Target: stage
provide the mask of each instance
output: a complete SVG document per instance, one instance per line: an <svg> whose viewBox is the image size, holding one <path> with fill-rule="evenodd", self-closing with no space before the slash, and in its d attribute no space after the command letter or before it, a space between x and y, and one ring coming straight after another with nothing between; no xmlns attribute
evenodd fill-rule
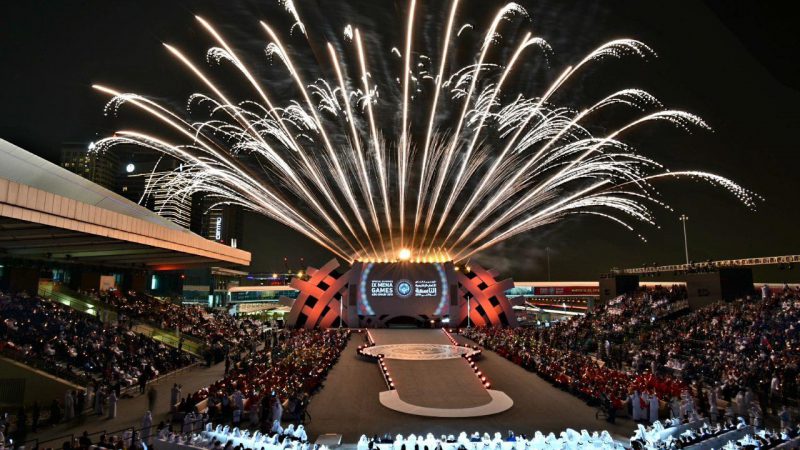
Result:
<svg viewBox="0 0 800 450"><path fill-rule="evenodd" d="M431 417L476 417L497 414L512 407L513 402L505 393L486 389L464 358L460 354L465 348L453 346L443 329L380 329L370 331L377 348L384 357L384 361L395 385L395 389L380 392L380 401L383 406L403 413Z"/></svg>
<svg viewBox="0 0 800 450"><path fill-rule="evenodd" d="M595 418L595 408L587 406L584 402L568 393L554 387L547 382L491 351L484 350L477 364L492 382L492 388L506 392L514 401L514 406L502 413L481 417L455 419L410 415L386 408L379 400L380 393L388 389L374 361L357 357L357 347L365 342L363 334L354 333L346 349L326 379L324 388L311 399L309 410L312 420L305 426L310 434L337 433L342 434L345 442L357 442L362 434L372 435L422 433L432 432L436 435L478 431L490 433L512 431L531 434L536 430L559 433L567 427L592 431L608 429L616 439L625 439L631 435L635 424L628 419L619 419L616 426ZM459 342L472 343L458 336L454 336Z"/></svg>

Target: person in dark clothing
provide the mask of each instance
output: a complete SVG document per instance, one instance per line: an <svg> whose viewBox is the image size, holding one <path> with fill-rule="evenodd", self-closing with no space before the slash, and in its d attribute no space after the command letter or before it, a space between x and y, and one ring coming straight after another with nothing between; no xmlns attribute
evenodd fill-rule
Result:
<svg viewBox="0 0 800 450"><path fill-rule="evenodd" d="M211 367L212 363L213 356L213 352L209 349L207 349L203 352L207 367Z"/></svg>
<svg viewBox="0 0 800 450"><path fill-rule="evenodd" d="M151 386L147 394L148 396L148 400L149 410L154 412L158 393L155 388Z"/></svg>
<svg viewBox="0 0 800 450"><path fill-rule="evenodd" d="M17 442L21 443L25 442L27 436L28 430L27 417L27 413L23 405L19 410L17 414L17 419L16 430L14 436Z"/></svg>
<svg viewBox="0 0 800 450"><path fill-rule="evenodd" d="M602 393L601 396L600 402L603 409L606 413L606 418L607 422L614 424L616 419L616 408L615 408L612 400L606 393Z"/></svg>
<svg viewBox="0 0 800 450"><path fill-rule="evenodd" d="M145 389L148 381L148 377L147 370L146 372L145 370L139 378L139 384L140 394L144 394L145 393Z"/></svg>
<svg viewBox="0 0 800 450"><path fill-rule="evenodd" d="M54 425L59 423L61 421L61 417L62 413L58 400L54 399L51 404L50 409L50 423Z"/></svg>
<svg viewBox="0 0 800 450"><path fill-rule="evenodd" d="M87 449L87 450L91 447L92 443L92 442L88 435L88 431L84 431L82 435L79 439L79 444L81 449Z"/></svg>
<svg viewBox="0 0 800 450"><path fill-rule="evenodd" d="M75 410L75 416L81 416L85 410L86 392L85 390L81 390L77 395L76 405Z"/></svg>
<svg viewBox="0 0 800 450"><path fill-rule="evenodd" d="M32 407L32 429L33 433L38 431L38 426L40 418L40 406L38 401L35 401Z"/></svg>

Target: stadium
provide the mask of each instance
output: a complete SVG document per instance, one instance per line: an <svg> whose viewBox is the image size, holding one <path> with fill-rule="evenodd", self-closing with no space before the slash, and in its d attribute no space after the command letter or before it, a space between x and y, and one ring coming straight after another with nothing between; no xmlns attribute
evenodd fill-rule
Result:
<svg viewBox="0 0 800 450"><path fill-rule="evenodd" d="M311 450L791 449L800 446L800 282L795 199L797 68L784 58L798 50L787 14L774 5L756 3L618 4L449 0L444 2L331 0L106 2L9 4L0 15L4 91L0 119L0 449Z"/></svg>

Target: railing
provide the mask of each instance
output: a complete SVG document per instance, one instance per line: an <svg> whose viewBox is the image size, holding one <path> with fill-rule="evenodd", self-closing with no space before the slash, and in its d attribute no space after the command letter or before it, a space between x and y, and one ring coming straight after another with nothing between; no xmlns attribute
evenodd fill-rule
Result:
<svg viewBox="0 0 800 450"><path fill-rule="evenodd" d="M76 433L70 433L43 440L38 438L30 439L20 443L15 443L16 448L23 446L27 449L34 450L45 444L68 439L72 444L76 437ZM131 435L130 439L142 440L142 430L144 429L133 426L130 426L115 430L110 431L102 430L89 433L86 436L90 438L94 436L114 436L129 431ZM204 423L203 419L199 418L190 422L192 431L198 431L202 430ZM148 439L153 439L158 435L158 430L155 423L150 427ZM126 444L126 448L130 448L133 446ZM33 444L33 447L29 447L28 444ZM197 425L199 421L199 428Z"/></svg>
<svg viewBox="0 0 800 450"><path fill-rule="evenodd" d="M610 275L623 274L641 274L675 272L686 272L708 270L731 267L741 267L765 265L784 265L800 263L800 255L785 255L783 256L763 257L710 261L696 262L688 264L681 264L657 266L650 266L622 269L612 269Z"/></svg>
<svg viewBox="0 0 800 450"><path fill-rule="evenodd" d="M106 322L113 322L118 320L118 313L110 308L99 305L93 303L56 290L54 290L42 296L51 300L76 310L93 316Z"/></svg>
<svg viewBox="0 0 800 450"><path fill-rule="evenodd" d="M16 443L14 447L17 448L24 446L27 450L29 448L27 444L34 443L33 449L39 449L40 445L48 442L58 441L69 437L70 444L74 441L75 437L74 432L69 434L61 435L56 437L41 441L37 438L32 439L25 441L21 443Z"/></svg>
<svg viewBox="0 0 800 450"><path fill-rule="evenodd" d="M139 322L132 326L132 330L138 333L143 334L154 340L164 343L166 345L176 348L180 347L184 351L192 354L198 357L202 357L202 353L204 344L195 338L185 337L178 337L175 333L144 323ZM181 338L183 341L181 344Z"/></svg>
<svg viewBox="0 0 800 450"><path fill-rule="evenodd" d="M22 354L16 351L12 351L7 348L0 352L0 356L17 363L22 364L33 369L42 371L68 382L84 386L87 382L87 377L66 369L66 366L58 364L53 360L46 359L41 357L33 356L29 354Z"/></svg>

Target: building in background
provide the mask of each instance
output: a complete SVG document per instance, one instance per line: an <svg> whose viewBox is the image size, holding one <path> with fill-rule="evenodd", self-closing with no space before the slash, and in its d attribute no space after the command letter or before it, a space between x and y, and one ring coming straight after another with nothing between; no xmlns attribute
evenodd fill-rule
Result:
<svg viewBox="0 0 800 450"><path fill-rule="evenodd" d="M93 147L93 143L85 143L74 142L70 143L63 143L61 151L61 158L60 165L64 168L112 191L116 191L117 183L117 172L119 165L118 155L113 152L98 153L91 151Z"/></svg>
<svg viewBox="0 0 800 450"><path fill-rule="evenodd" d="M222 204L218 203L218 199L211 197L205 197L199 202L200 206L201 227L200 234L207 239L226 244L237 249L242 243L243 219L243 211L242 207L238 205Z"/></svg>
<svg viewBox="0 0 800 450"><path fill-rule="evenodd" d="M242 244L243 222L243 209L237 205L219 204L216 199L210 198L202 194L195 194L191 196L173 196L165 189L148 187L152 181L177 170L181 170L181 162L148 149L131 145L117 145L109 152L97 153L90 151L91 144L83 143L65 143L62 148L61 161L62 167L121 195L128 199L149 209L161 216L208 239L234 247L238 247Z"/></svg>

